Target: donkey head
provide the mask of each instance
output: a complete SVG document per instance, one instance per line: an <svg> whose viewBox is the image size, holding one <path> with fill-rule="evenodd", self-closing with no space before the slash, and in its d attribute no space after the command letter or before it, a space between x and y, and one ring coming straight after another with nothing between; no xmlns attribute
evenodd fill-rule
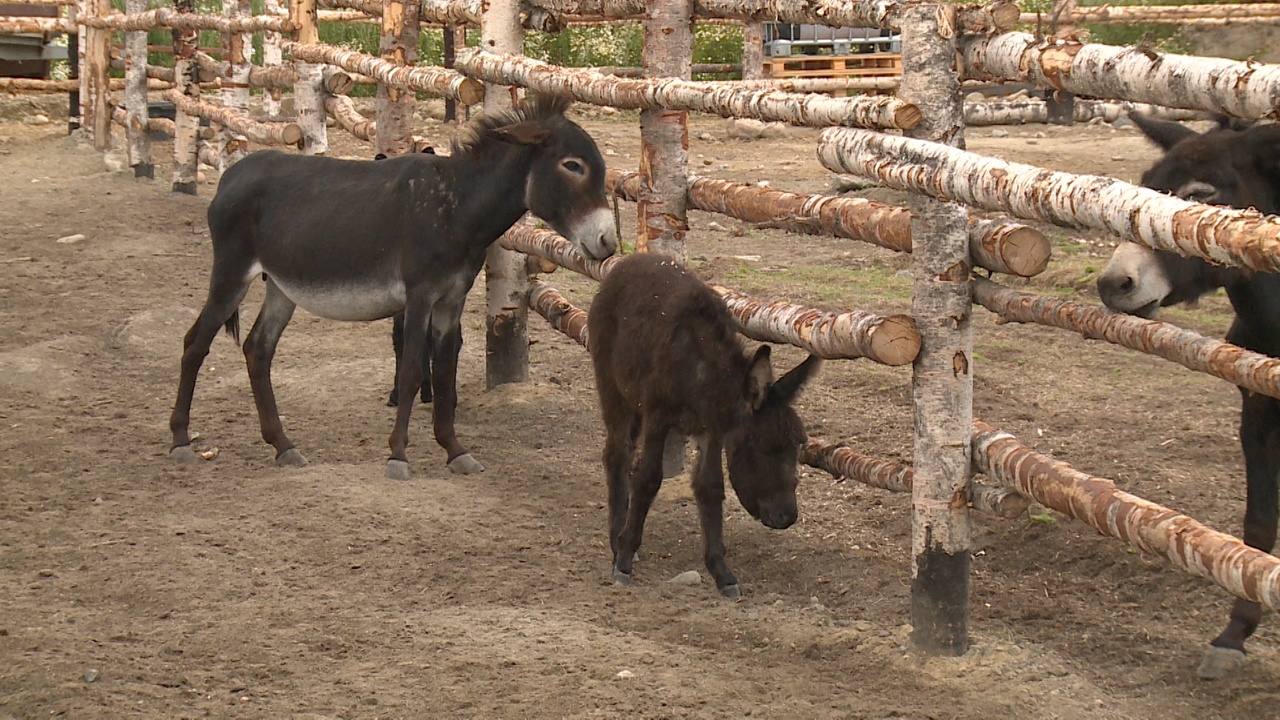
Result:
<svg viewBox="0 0 1280 720"><path fill-rule="evenodd" d="M814 374L822 361L813 355L775 382L770 359L770 345L761 345L751 361L744 390L750 409L747 418L735 432L725 438L725 442L729 479L742 506L766 526L775 529L784 529L792 525L798 517L796 494L797 480L796 474L799 448L806 438L803 424L791 405L801 388Z"/></svg>
<svg viewBox="0 0 1280 720"><path fill-rule="evenodd" d="M616 252L618 240L614 216L609 206L605 183L606 166L597 145L586 131L564 116L568 101L535 97L525 109L518 112L513 122L491 128L487 135L502 142L532 148L534 155L525 184L525 207L570 241L588 258L602 260Z"/></svg>
<svg viewBox="0 0 1280 720"><path fill-rule="evenodd" d="M1177 123L1146 118L1136 114L1131 117L1146 136L1165 151L1164 156L1142 175L1142 185L1192 201L1241 208L1251 207L1265 213L1280 212L1280 125L1244 126L1223 120L1218 128L1200 134ZM1098 280L1099 295L1105 304L1114 310L1151 318L1159 307L1197 300L1202 294L1240 279L1240 271L1127 242L1119 246Z"/></svg>

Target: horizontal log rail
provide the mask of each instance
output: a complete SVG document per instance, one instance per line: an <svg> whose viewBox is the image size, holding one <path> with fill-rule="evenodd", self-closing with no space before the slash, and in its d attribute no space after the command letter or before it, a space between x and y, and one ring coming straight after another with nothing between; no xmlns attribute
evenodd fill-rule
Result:
<svg viewBox="0 0 1280 720"><path fill-rule="evenodd" d="M1280 271L1280 217L1190 202L1110 178L1065 173L1000 160L925 141L845 128L831 128L822 133L818 150L819 159L829 169L873 179L888 186L987 209L1006 212L1018 218L1050 222L1069 227L1084 227L1110 231L1142 245L1233 266L1272 272Z"/></svg>
<svg viewBox="0 0 1280 720"><path fill-rule="evenodd" d="M1111 480L1091 476L1021 445L1015 438L976 420L972 452L975 465L984 473L1044 505L1083 522L1104 535L1118 538L1144 552L1164 556L1182 569L1212 580L1237 596L1280 610L1280 559L1250 547L1234 537L1212 529L1187 516L1117 489Z"/></svg>
<svg viewBox="0 0 1280 720"><path fill-rule="evenodd" d="M1164 54L1140 47L1117 47L1049 37L1042 41L1027 33L1006 33L990 37L971 35L960 38L964 77L976 79L995 79L1031 82L1039 86L1085 95L1200 110L1249 119L1275 117L1280 107L1280 65Z"/></svg>
<svg viewBox="0 0 1280 720"><path fill-rule="evenodd" d="M842 445L835 445L810 437L801 448L800 462L831 474L838 479L852 479L867 485L896 492L911 493L914 476L912 467L906 463L866 456ZM975 509L1007 519L1017 517L1025 513L1030 505L1030 500L1011 488L982 485L975 482L970 484L970 504Z"/></svg>
<svg viewBox="0 0 1280 720"><path fill-rule="evenodd" d="M146 125L146 131L166 134L168 137L172 138L176 136L176 129L175 122L167 118L148 118ZM112 121L119 125L127 128L130 127L130 117L126 109L117 105L112 107L111 116Z"/></svg>
<svg viewBox="0 0 1280 720"><path fill-rule="evenodd" d="M1167 120L1193 120L1210 119L1211 115L1203 111L1118 101L1090 100L1076 99L1073 103L1073 121L1086 122L1096 119L1112 122L1131 113ZM1048 104L1042 100L1028 100L1013 102L996 102L964 103L964 119L966 126L1006 125L1028 123L1045 123L1049 121Z"/></svg>
<svg viewBox="0 0 1280 720"><path fill-rule="evenodd" d="M419 5L419 18L422 23L459 24L465 23L479 26L482 19L482 14L481 10L482 0L420 0Z"/></svg>
<svg viewBox="0 0 1280 720"><path fill-rule="evenodd" d="M694 63L691 67L691 74L725 74L741 72L742 68L741 64L733 63ZM585 69L594 71L604 75L611 75L619 77L634 78L644 77L644 71L642 67L632 66L593 66Z"/></svg>
<svg viewBox="0 0 1280 720"><path fill-rule="evenodd" d="M1189 20L1213 19L1234 20L1253 18L1280 19L1280 3L1249 2L1236 4L1206 4L1163 6L1120 6L1076 7L1059 18L1060 23L1082 24L1087 23L1103 24L1110 23L1182 23ZM1034 24L1039 20L1048 20L1048 16L1035 13L1021 13L1019 22Z"/></svg>
<svg viewBox="0 0 1280 720"><path fill-rule="evenodd" d="M728 84L743 88L767 88L783 92L806 93L826 93L850 91L878 91L882 92L895 91L900 87L901 81L899 77L846 77L842 78L778 78L747 80L719 81L694 81L705 86L714 87L713 83L720 84Z"/></svg>
<svg viewBox="0 0 1280 720"><path fill-rule="evenodd" d="M357 111L350 97L343 95L329 95L324 98L324 103L327 114L334 118L338 125L357 138L362 140L371 142L376 140L376 120L366 118Z"/></svg>
<svg viewBox="0 0 1280 720"><path fill-rule="evenodd" d="M176 90L170 90L165 96L182 112L218 123L253 142L264 145L295 145L302 139L302 132L298 125L292 122L261 122L252 119L243 114L222 106L196 101Z"/></svg>
<svg viewBox="0 0 1280 720"><path fill-rule="evenodd" d="M126 14L113 14L103 17L79 17L77 22L88 27L118 31L146 31L161 28L181 30L207 30L228 33L248 33L264 31L287 33L295 29L288 18L263 15L231 18L217 15L178 12L169 8L158 8L140 13Z"/></svg>
<svg viewBox="0 0 1280 720"><path fill-rule="evenodd" d="M790 193L757 186L695 176L689 179L688 201L692 208L721 214L748 222L805 234L834 236L862 241L900 252L911 252L911 215L910 210L866 199ZM1044 271L1050 256L1050 242L1043 233L1018 223L972 218L969 224L970 250L976 265L991 271L1030 277ZM606 185L625 200L636 201L641 189L639 174L608 169Z"/></svg>
<svg viewBox="0 0 1280 720"><path fill-rule="evenodd" d="M0 16L0 34L59 34L76 32L76 24L65 18L16 16Z"/></svg>
<svg viewBox="0 0 1280 720"><path fill-rule="evenodd" d="M604 76L589 70L562 68L525 57L484 52L480 47L458 52L454 67L468 76L493 83L521 86L541 93L571 97L579 101L628 109L662 109L704 112L721 116L785 122L797 125L822 127L844 125L861 127L911 129L922 120L920 112L914 105L892 97L867 97L837 98L744 88L719 87L709 90L694 82L671 78L625 79Z"/></svg>
<svg viewBox="0 0 1280 720"><path fill-rule="evenodd" d="M1160 357L1196 371L1207 373L1254 392L1280 399L1280 360L1246 350L1230 343L1205 337L1195 332L1166 323L1114 312L1103 307L1020 292L981 278L974 278L974 301L995 313L1005 322L1035 323L1074 331L1089 339L1098 339Z"/></svg>
<svg viewBox="0 0 1280 720"><path fill-rule="evenodd" d="M888 365L901 365L911 363L919 351L920 339L913 320L905 315L882 316L859 311L829 312L786 303L766 303L727 288L712 286L725 302L743 334L755 340L791 344L827 359L867 358ZM600 280L608 271L615 259L598 262L584 259L568 241L551 232L517 226L504 235L500 241L505 248L545 258L564 267Z"/></svg>
<svg viewBox="0 0 1280 720"><path fill-rule="evenodd" d="M873 27L896 29L901 11L908 3L895 0L695 0L693 14L699 20L715 18L748 21L770 20L779 22L820 24L836 27ZM552 15L580 15L607 18L627 18L643 15L646 9L644 0L525 0L526 7L541 10ZM1019 10L1015 2L999 0L986 5L957 4L957 23L967 32L986 32L1007 30L1015 26L1019 18Z"/></svg>
<svg viewBox="0 0 1280 720"><path fill-rule="evenodd" d="M532 308L546 319L555 328L584 347L589 347L589 339L587 323L587 313L569 302L563 295L546 283L535 278L530 280L529 303Z"/></svg>
<svg viewBox="0 0 1280 720"><path fill-rule="evenodd" d="M333 64L351 73L370 76L389 86L453 98L468 105L476 105L483 97L483 85L454 71L443 68L399 65L372 55L326 45L285 42L282 48L291 53L294 58L308 62Z"/></svg>
<svg viewBox="0 0 1280 720"><path fill-rule="evenodd" d="M80 90L80 80L76 79L55 80L49 79L0 77L0 92L15 93L55 93L72 92ZM147 84L148 90L165 90L172 87L172 83L156 79L149 79ZM113 91L122 91L125 87L125 78L109 78L108 83L109 89Z"/></svg>

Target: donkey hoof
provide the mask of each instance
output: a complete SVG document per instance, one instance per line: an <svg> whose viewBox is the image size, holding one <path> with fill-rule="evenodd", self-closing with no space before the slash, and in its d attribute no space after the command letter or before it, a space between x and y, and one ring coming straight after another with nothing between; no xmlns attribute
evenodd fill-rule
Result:
<svg viewBox="0 0 1280 720"><path fill-rule="evenodd" d="M452 473L466 475L479 473L484 471L484 466L480 463L469 453L463 453L448 462L448 467Z"/></svg>
<svg viewBox="0 0 1280 720"><path fill-rule="evenodd" d="M624 586L630 586L632 579L631 574L622 572L615 568L612 572L612 581L615 585Z"/></svg>
<svg viewBox="0 0 1280 720"><path fill-rule="evenodd" d="M402 481L407 481L411 478L408 462L404 460L390 459L387 461L386 475L388 479Z"/></svg>
<svg viewBox="0 0 1280 720"><path fill-rule="evenodd" d="M290 448L276 456L276 464L280 467L302 467L308 465L307 459L295 448Z"/></svg>
<svg viewBox="0 0 1280 720"><path fill-rule="evenodd" d="M195 464L200 458L194 451L191 444L172 447L169 454L172 460L181 464Z"/></svg>
<svg viewBox="0 0 1280 720"><path fill-rule="evenodd" d="M739 585L735 584L720 587L720 592L725 598L736 599L741 597L741 591Z"/></svg>
<svg viewBox="0 0 1280 720"><path fill-rule="evenodd" d="M1227 676L1237 670L1245 661L1246 655L1243 651L1232 648L1210 646L1205 652L1196 673L1202 679L1220 679Z"/></svg>

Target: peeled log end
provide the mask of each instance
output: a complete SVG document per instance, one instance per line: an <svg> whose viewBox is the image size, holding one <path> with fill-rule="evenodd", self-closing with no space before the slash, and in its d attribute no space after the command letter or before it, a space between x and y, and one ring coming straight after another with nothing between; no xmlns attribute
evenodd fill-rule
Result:
<svg viewBox="0 0 1280 720"><path fill-rule="evenodd" d="M1012 274L1022 277L1032 277L1041 273L1047 268L1051 253L1051 246L1047 237L1038 231L1028 227L1023 227L1013 232L1006 237L1001 250L1001 258Z"/></svg>
<svg viewBox="0 0 1280 720"><path fill-rule="evenodd" d="M303 138L303 133L301 129L297 124L291 123L287 123L281 129L281 138L284 143L288 145L292 145L300 142Z"/></svg>
<svg viewBox="0 0 1280 720"><path fill-rule="evenodd" d="M998 31L1007 31L1019 24L1021 11L1016 2L1008 2L1002 0L989 5L988 9L995 27Z"/></svg>
<svg viewBox="0 0 1280 720"><path fill-rule="evenodd" d="M912 130L923 121L923 113L916 105L909 103L900 103L893 113L893 122L895 127L904 130Z"/></svg>
<svg viewBox="0 0 1280 720"><path fill-rule="evenodd" d="M913 318L906 315L893 315L887 317L871 331L870 346L870 357L883 364L893 366L910 364L916 359L921 347L921 339Z"/></svg>
<svg viewBox="0 0 1280 720"><path fill-rule="evenodd" d="M458 87L458 99L463 103L467 105L477 105L482 101L484 93L484 86L482 82L467 77Z"/></svg>

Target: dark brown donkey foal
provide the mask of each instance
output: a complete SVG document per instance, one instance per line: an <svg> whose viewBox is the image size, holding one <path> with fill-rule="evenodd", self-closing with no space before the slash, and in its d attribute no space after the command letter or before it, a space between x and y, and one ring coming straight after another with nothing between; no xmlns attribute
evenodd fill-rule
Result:
<svg viewBox="0 0 1280 720"><path fill-rule="evenodd" d="M699 452L691 480L702 526L705 564L723 595L736 598L740 593L737 579L726 563L722 519L724 484L721 466L722 451L727 457L730 482L744 508L767 527L784 530L797 520L796 475L798 452L807 435L790 403L821 363L814 355L774 383L768 344L747 356L728 310L717 294L673 260L641 253L617 262L601 285L589 311L589 341L606 434L603 458L608 486L610 544L614 555L613 580L624 585L630 582L634 555L641 543L645 519L662 481L662 452L665 438L673 430L695 437ZM632 456L637 438L641 441L640 459L632 468Z"/></svg>
<svg viewBox="0 0 1280 720"><path fill-rule="evenodd" d="M463 130L449 157L413 153L377 162L288 155L272 151L254 153L229 168L207 210L214 254L207 302L185 338L177 400L171 418L173 458L191 462L189 415L198 372L220 327L239 337L238 308L252 281L263 276L266 286L265 300L243 347L264 441L274 446L278 464L306 464L281 426L270 378L270 367L279 338L299 305L318 315L339 320L368 321L404 313L404 347L397 380L400 398L412 399L423 379L422 357L428 332L434 339L431 378L435 399L432 406L436 441L447 451L450 470L466 473L484 470L457 439L454 427L455 382L463 304L493 242L529 211L547 222L587 256L601 260L614 252L618 240L604 185L605 165L594 140L580 127L563 116L568 102L536 99L522 110L479 118ZM413 402L400 402L390 440L389 478L408 479L408 425Z"/></svg>

